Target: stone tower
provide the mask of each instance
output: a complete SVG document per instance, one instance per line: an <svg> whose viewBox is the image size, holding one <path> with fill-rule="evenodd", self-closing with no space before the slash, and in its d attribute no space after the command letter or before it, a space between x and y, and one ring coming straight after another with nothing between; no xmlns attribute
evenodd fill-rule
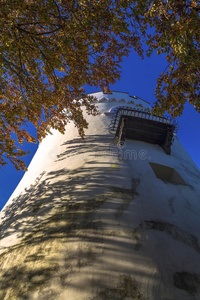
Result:
<svg viewBox="0 0 200 300"><path fill-rule="evenodd" d="M196 300L200 298L200 172L175 135L176 124L165 118L150 115L150 105L142 99L120 92L109 94L99 92L93 94L97 99L97 104L101 113L97 116L86 116L89 123L85 140L81 140L73 123L68 124L65 136L55 131L42 141L26 173L1 213L0 236L0 299L77 300L114 300L118 299L171 300Z"/></svg>

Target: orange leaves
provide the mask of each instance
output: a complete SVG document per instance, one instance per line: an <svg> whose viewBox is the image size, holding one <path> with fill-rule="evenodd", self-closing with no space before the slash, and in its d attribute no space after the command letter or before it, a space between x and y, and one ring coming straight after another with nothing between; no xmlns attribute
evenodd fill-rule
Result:
<svg viewBox="0 0 200 300"><path fill-rule="evenodd" d="M155 49L158 54L165 53L169 64L166 68L165 72L159 77L155 93L157 100L154 108L161 113L167 111L174 116L182 114L184 103L188 101L195 106L197 110L200 110L199 92L200 65L199 46L199 15L198 10L195 9L196 5L196 1L178 1L171 0L167 1L149 1L149 8L143 20L143 24L148 24L152 27L154 27L155 34L147 35L147 41L146 42L148 46L147 55L150 56Z"/></svg>
<svg viewBox="0 0 200 300"><path fill-rule="evenodd" d="M197 1L192 1L191 4L192 7L197 7Z"/></svg>

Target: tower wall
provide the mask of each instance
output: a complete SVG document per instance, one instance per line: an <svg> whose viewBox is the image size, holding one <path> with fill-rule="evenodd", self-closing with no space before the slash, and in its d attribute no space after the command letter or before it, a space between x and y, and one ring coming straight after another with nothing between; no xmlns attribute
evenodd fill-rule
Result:
<svg viewBox="0 0 200 300"><path fill-rule="evenodd" d="M73 300L100 299L144 299L151 300L199 299L200 295L200 198L199 171L175 135L171 150L171 155L167 155L161 147L141 141L125 139L125 143L119 144L109 131L113 108L120 106L127 106L148 111L150 105L143 100L125 93L115 92L109 95L100 92L94 94L98 99L97 104L101 114L97 116L86 116L89 126L86 132L85 140L81 140L74 125L68 123L65 135L54 131L42 141L26 173L1 213L0 268L0 299L68 299Z"/></svg>

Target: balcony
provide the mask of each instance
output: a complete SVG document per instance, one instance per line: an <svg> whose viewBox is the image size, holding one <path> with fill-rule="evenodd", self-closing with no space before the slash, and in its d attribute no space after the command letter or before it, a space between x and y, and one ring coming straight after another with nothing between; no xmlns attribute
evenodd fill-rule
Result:
<svg viewBox="0 0 200 300"><path fill-rule="evenodd" d="M171 154L171 146L173 142L173 136L174 132L177 128L177 124L175 120L170 120L169 118L152 115L148 112L142 110L138 110L127 107L122 106L117 108L113 115L110 127L110 132L114 133L118 138L119 142L128 139L143 141L149 143L159 145L164 150L166 154Z"/></svg>

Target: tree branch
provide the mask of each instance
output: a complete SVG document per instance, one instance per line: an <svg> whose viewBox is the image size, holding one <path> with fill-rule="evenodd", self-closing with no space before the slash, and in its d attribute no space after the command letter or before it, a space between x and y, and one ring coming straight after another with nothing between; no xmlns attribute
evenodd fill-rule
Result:
<svg viewBox="0 0 200 300"><path fill-rule="evenodd" d="M22 29L19 25L15 27L17 28L17 29L26 33L27 34L35 36L46 35L54 33L62 29L60 28L64 26L61 26L51 31L48 31L40 33L33 32L33 33L23 28Z"/></svg>

